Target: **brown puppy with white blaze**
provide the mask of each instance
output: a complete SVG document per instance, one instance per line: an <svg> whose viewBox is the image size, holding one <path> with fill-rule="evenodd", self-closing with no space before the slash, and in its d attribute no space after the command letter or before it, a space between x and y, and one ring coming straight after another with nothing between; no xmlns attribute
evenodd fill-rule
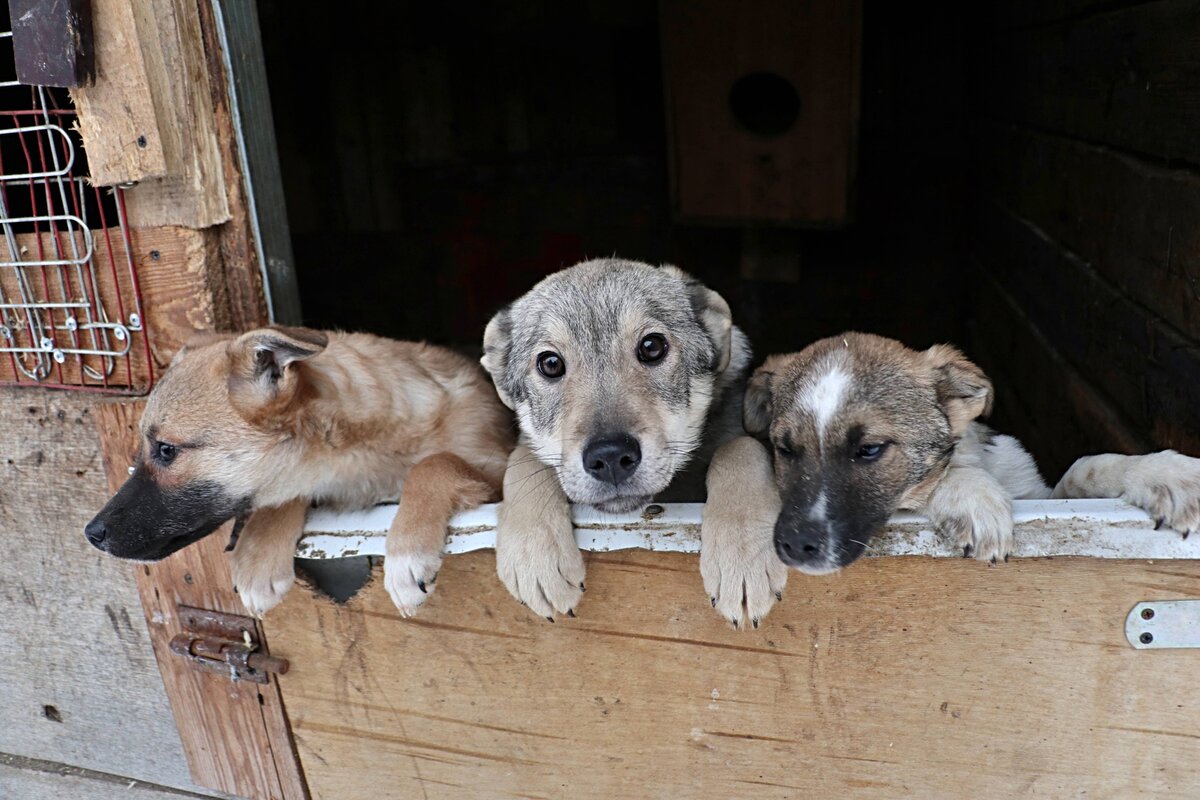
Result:
<svg viewBox="0 0 1200 800"><path fill-rule="evenodd" d="M1120 498L1145 509L1160 522L1188 534L1200 527L1200 460L1168 451L1141 456L1103 455L1080 458L1053 490L1044 483L1032 458L1013 437L996 434L977 419L991 411L992 382L957 349L940 344L920 353L890 339L856 332L819 341L797 354L771 356L750 380L744 410L747 431L767 442L774 452L774 471L783 506L774 530L774 544L781 561L808 574L825 574L856 561L895 511L905 509L924 514L970 555L991 562L1008 557L1012 544L1012 499L1105 497Z"/></svg>
<svg viewBox="0 0 1200 800"><path fill-rule="evenodd" d="M386 539L385 586L402 614L409 615L429 597L440 565L448 521L455 512L496 499L513 439L512 419L475 363L444 348L365 335L274 326L237 335L206 334L185 345L149 397L139 426L142 440L138 464L127 482L85 529L89 542L116 557L156 561L211 533L232 517L247 521L232 553L233 581L247 609L260 616L278 603L294 581L293 555L305 514L312 502L357 509L400 497L401 505Z"/></svg>

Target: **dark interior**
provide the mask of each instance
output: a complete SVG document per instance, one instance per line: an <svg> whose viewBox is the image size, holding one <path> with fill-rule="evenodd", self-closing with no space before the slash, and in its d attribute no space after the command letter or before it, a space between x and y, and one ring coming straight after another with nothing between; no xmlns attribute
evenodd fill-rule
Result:
<svg viewBox="0 0 1200 800"><path fill-rule="evenodd" d="M1179 69L1197 70L1173 31L1197 28L1195 4L1077 1L931 4L866 3L862 14L860 106L851 220L844 224L696 222L673 213L660 5L646 2L396 3L373 7L370 15L300 13L283 0L260 0L259 9L305 323L476 348L489 315L549 273L589 257L609 255L680 265L725 294L759 354L796 350L819 337L853 329L894 336L915 347L953 341L984 367L997 383L996 425L1023 437L1052 478L1084 451L1200 446L1200 374L1194 342L1200 330L1197 254L1185 248L1198 223L1183 211L1200 209L1200 190L1167 208L1159 172L1191 182L1200 156L1193 120L1179 110L1200 95L1200 74L1183 90ZM767 81L752 81L731 95L728 112L764 136L806 114L806 101ZM782 265L777 271L746 266L754 259ZM1142 192L1151 206L1128 205Z"/></svg>

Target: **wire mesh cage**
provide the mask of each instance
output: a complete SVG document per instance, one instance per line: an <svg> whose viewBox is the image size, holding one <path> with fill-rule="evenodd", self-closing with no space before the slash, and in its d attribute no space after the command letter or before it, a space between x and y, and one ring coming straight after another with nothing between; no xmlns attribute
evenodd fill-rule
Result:
<svg viewBox="0 0 1200 800"><path fill-rule="evenodd" d="M11 31L0 32L0 384L62 388L122 394L146 393L155 379L134 255L134 235L127 221L124 189L93 186L88 179L86 160L68 93L64 89L22 85L16 81Z"/></svg>

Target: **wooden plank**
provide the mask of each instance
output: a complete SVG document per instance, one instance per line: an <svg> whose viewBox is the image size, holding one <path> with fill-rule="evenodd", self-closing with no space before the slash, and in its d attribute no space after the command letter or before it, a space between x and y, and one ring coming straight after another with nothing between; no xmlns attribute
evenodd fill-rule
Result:
<svg viewBox="0 0 1200 800"><path fill-rule="evenodd" d="M1014 502L1014 557L1079 556L1106 558L1200 559L1200 542L1154 534L1156 522L1146 512L1116 499L1074 499L1070 500L1021 500ZM598 552L638 549L660 552L700 553L702 503L664 503L623 514L606 514L586 505L571 507L576 541L581 550ZM356 512L319 508L309 511L296 556L309 559L334 559L346 557L386 555L385 540L400 506L391 502ZM936 532L927 519L911 513L894 514L867 554L872 557L911 556L962 558L962 551ZM455 554L495 548L497 504L487 504L456 515L450 522L444 553Z"/></svg>
<svg viewBox="0 0 1200 800"><path fill-rule="evenodd" d="M158 228L131 232L140 290L144 333L134 332L128 359L133 375L131 383L123 361L119 361L110 377L110 384L146 390L151 373L145 353L143 336L149 337L154 374L160 374L175 353L193 334L215 328L214 298L211 288L209 243L204 233L185 228ZM65 281L59 278L57 268L23 267L22 272L40 301L62 302L68 288L73 300L97 293L111 321L121 316L117 310L123 307L126 324L138 308L129 270L125 240L119 228L92 231L95 270L83 269L83 287L73 267L67 268ZM56 251L52 234L41 235L41 250L33 233L17 235L16 247L24 259L34 259L41 252L49 259ZM61 373L56 369L48 380L70 384L103 385L99 379L82 377L78 360L71 356L63 363ZM0 288L10 303L21 297L15 268L0 268ZM18 380L10 358L0 358L0 381ZM28 328L15 330L18 346L30 346ZM67 332L59 329L56 339L63 343L74 343ZM71 253L66 234L59 237L61 252ZM83 238L76 235L78 253L87 253ZM0 253L9 253L7 239L0 235ZM64 316L60 311L54 315L55 325L64 326ZM88 356L87 363L99 369L99 359ZM17 311L10 311L9 315L24 319Z"/></svg>
<svg viewBox="0 0 1200 800"><path fill-rule="evenodd" d="M83 527L108 497L89 395L33 389L0 389L0 527L5 545L0 576L0 753L53 760L175 788L193 788L150 645L150 637L129 567L91 547L83 537ZM17 799L30 796L0 788L0 797ZM64 791L59 798L84 798L92 795Z"/></svg>
<svg viewBox="0 0 1200 800"><path fill-rule="evenodd" d="M10 0L9 6L14 59L18 81L25 84L64 87L76 87L91 84L95 76L95 58L91 12L91 0Z"/></svg>
<svg viewBox="0 0 1200 800"><path fill-rule="evenodd" d="M71 90L71 96L77 111L80 131L84 141L91 179L98 185L111 185L135 182L166 174L169 168L165 142L159 131L159 123L148 73L147 59L140 45L138 24L134 12L134 4L125 0L91 0L97 67L95 85Z"/></svg>
<svg viewBox="0 0 1200 800"><path fill-rule="evenodd" d="M1068 363L999 283L976 266L975 321L969 354L992 378L996 393L995 411L987 422L1003 432L1016 436L1031 451L1044 476L1053 484L1080 455L1107 452L1138 454L1154 449L1146 436L1137 435L1100 391Z"/></svg>
<svg viewBox="0 0 1200 800"><path fill-rule="evenodd" d="M1165 320L1194 341L1200 341L1200 176L1189 170L1160 168L1101 147L1017 128L988 129L982 137L983 190L1015 214L1026 219L1086 261L1121 292Z"/></svg>
<svg viewBox="0 0 1200 800"><path fill-rule="evenodd" d="M1034 226L995 207L983 206L977 210L973 253L1022 308L1034 324L1070 363L1094 382L1129 421L1133 432L1150 440L1156 447L1170 447L1187 452L1200 452L1200 353L1194 344L1151 315L1097 275L1090 266L1062 248Z"/></svg>
<svg viewBox="0 0 1200 800"><path fill-rule="evenodd" d="M1200 59L1195 58L1200 37L1200 7L1188 0L1165 0L1043 28L998 35L980 48L981 80L977 95L987 100L981 111L988 116L1017 121L1094 142L1115 145L1166 159L1181 159L1200 164L1200 138L1194 135L1200 124Z"/></svg>
<svg viewBox="0 0 1200 800"><path fill-rule="evenodd" d="M1124 641L1124 619L1135 603L1146 598L1196 598L1198 565L1039 559L989 568L965 560L869 559L834 577L792 575L783 601L758 631L733 632L707 607L693 555L634 552L589 554L588 593L577 618L549 625L514 603L495 577L492 554L481 552L447 558L437 591L415 619L400 619L377 578L345 607L294 590L266 623L294 666L282 680L297 742L314 798L375 798L384 786L391 796L437 798L550 797L1017 797L1021 796L1184 797L1200 792L1200 767L1191 756L1200 728L1192 691L1196 652L1137 652Z"/></svg>
<svg viewBox="0 0 1200 800"><path fill-rule="evenodd" d="M845 223L849 218L856 131L861 3L824 0L800 4L780 0L743 6L715 1L662 0L660 11L674 197L677 212L683 217L714 220L759 220L826 225ZM789 82L799 97L799 113L792 128L776 135L760 135L748 130L731 112L731 87L740 77L759 72L773 73ZM758 109L765 101L759 97L753 105Z"/></svg>
<svg viewBox="0 0 1200 800"><path fill-rule="evenodd" d="M194 781L202 786L249 798L300 798L308 796L292 744L278 684L233 683L223 676L195 670L169 650L169 640L180 630L176 606L183 605L243 615L247 613L233 590L227 559L223 551L229 535L228 525L207 538L162 561L134 568L155 654ZM108 403L97 407L96 414L109 489L114 493L124 481L138 449L137 423L145 403L141 401Z"/></svg>
<svg viewBox="0 0 1200 800"><path fill-rule="evenodd" d="M96 0L96 44L101 68L94 88L73 91L93 181L101 185L139 182L127 196L130 217L139 228L169 225L204 228L230 219L224 172L211 105L211 92L197 3L186 0Z"/></svg>

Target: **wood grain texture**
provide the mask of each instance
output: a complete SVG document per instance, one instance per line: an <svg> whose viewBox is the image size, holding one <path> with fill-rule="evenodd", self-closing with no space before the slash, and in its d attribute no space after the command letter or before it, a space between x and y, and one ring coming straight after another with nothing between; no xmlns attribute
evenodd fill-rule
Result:
<svg viewBox="0 0 1200 800"><path fill-rule="evenodd" d="M183 605L242 615L247 613L234 593L225 551L231 525L227 525L209 537L158 563L135 566L135 573L153 648L194 780L198 785L249 798L306 798L305 784L292 746L278 684L231 683L227 678L196 670L169 651L169 640L180 630L176 606ZM144 406L143 401L106 403L97 407L96 414L109 489L114 493L126 478L138 446L137 424Z"/></svg>
<svg viewBox="0 0 1200 800"><path fill-rule="evenodd" d="M265 620L280 653L292 659L293 669L281 679L302 761L315 798L676 797L1006 798L1032 795L1113 798L1192 796L1200 790L1200 767L1193 756L1200 726L1194 687L1196 652L1137 653L1123 640L1124 615L1142 598L1196 597L1200 568L1193 562L1162 564L1031 559L991 569L968 561L873 559L827 579L792 575L782 603L758 631L735 633L713 615L702 590L696 556L637 552L590 554L588 592L576 618L549 625L514 603L494 576L494 556L481 552L447 558L437 591L416 618L400 619L377 578L344 608L296 590Z"/></svg>
<svg viewBox="0 0 1200 800"><path fill-rule="evenodd" d="M1081 259L1067 251L1032 224L986 203L978 209L972 235L974 254L1020 306L1056 349L1112 402L1129 423L1133 432L1150 440L1157 447L1170 447L1186 452L1200 452L1200 353L1194 344L1132 301Z"/></svg>
<svg viewBox="0 0 1200 800"><path fill-rule="evenodd" d="M760 220L818 225L840 224L849 220L856 131L861 3L823 0L800 4L779 0L741 5L711 1L662 0L660 14L674 198L677 212L683 217L717 220ZM764 71L780 75L792 84L800 96L800 112L794 127L779 136L760 136L745 130L730 111L730 89L738 77Z"/></svg>
<svg viewBox="0 0 1200 800"><path fill-rule="evenodd" d="M152 650L136 587L128 565L97 551L83 538L83 527L106 500L105 479L92 409L93 396L33 389L0 389L0 532L6 551L0 562L0 753L57 761L171 787L194 789ZM26 798L30 795L0 789L0 798ZM85 798L91 795L63 791L58 798Z"/></svg>
<svg viewBox="0 0 1200 800"><path fill-rule="evenodd" d="M77 111L79 127L86 148L90 177L96 184L104 186L135 182L167 174L176 164L161 133L149 73L151 66L142 48L134 3L124 0L92 0L92 19L96 57L96 80L91 86L72 89L70 94Z"/></svg>
<svg viewBox="0 0 1200 800"><path fill-rule="evenodd" d="M1194 134L1200 124L1200 59L1196 57L1200 31L1200 8L1188 0L1165 0L1028 30L1000 34L979 49L981 112L987 116L1018 121L1093 142L1115 145L1166 159L1181 159L1200 164L1200 138Z"/></svg>
<svg viewBox="0 0 1200 800"><path fill-rule="evenodd" d="M1016 215L1025 218L1087 262L1102 276L1127 296L1195 341L1200 341L1200 176L1189 170L1158 167L1104 148L1017 128L988 129L983 136L980 162L984 173L983 190Z"/></svg>
<svg viewBox="0 0 1200 800"><path fill-rule="evenodd" d="M132 231L134 265L138 275L145 333L134 332L128 359L132 368L132 383L122 361L110 377L110 384L146 390L150 376L142 336L149 336L154 375L160 375L177 350L195 333L214 329L216 322L213 281L209 271L213 260L209 238L204 232L175 227ZM121 317L117 310L123 305L126 324L137 308L134 289L129 273L125 240L118 228L94 231L95 273L84 270L85 286L81 287L73 267L68 269L69 285L58 279L58 268L25 267L21 268L39 298L61 303L66 288L74 299L98 295L111 321ZM71 384L102 385L101 381L90 378L82 381L78 361L71 356L50 379ZM6 298L20 299L15 269L0 269L0 285ZM33 259L39 251L35 234L18 234L16 245L26 259ZM0 357L0 382L16 379L11 359ZM56 252L50 233L41 235L41 252L49 254ZM20 346L29 346L28 331L16 331ZM60 330L56 338L62 343L70 342L69 334ZM0 252L9 252L6 238L0 235ZM68 253L67 236L61 236L59 246ZM80 253L85 252L82 239L77 237ZM88 359L92 367L99 367L98 360ZM62 325L62 314L55 314L56 321Z"/></svg>

